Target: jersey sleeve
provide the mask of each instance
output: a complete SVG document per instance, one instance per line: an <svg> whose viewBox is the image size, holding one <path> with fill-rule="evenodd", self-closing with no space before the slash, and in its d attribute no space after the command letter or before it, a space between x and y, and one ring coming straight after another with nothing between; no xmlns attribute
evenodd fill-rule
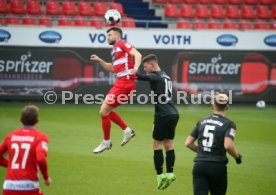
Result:
<svg viewBox="0 0 276 195"><path fill-rule="evenodd" d="M44 179L47 179L49 177L48 174L48 169L47 162L46 158L48 153L48 137L45 135L43 135L39 140L36 147L36 151L37 159L39 167Z"/></svg>
<svg viewBox="0 0 276 195"><path fill-rule="evenodd" d="M121 41L119 45L120 48L124 51L128 53L132 50L133 47L134 49L134 46L128 42L126 41Z"/></svg>
<svg viewBox="0 0 276 195"><path fill-rule="evenodd" d="M7 167L8 165L8 160L3 156L7 151L8 150L7 145L7 138L1 143L0 144L0 166Z"/></svg>
<svg viewBox="0 0 276 195"><path fill-rule="evenodd" d="M156 75L151 73L149 74L143 74L137 73L136 75L138 80L145 81L158 81L159 80L159 76Z"/></svg>
<svg viewBox="0 0 276 195"><path fill-rule="evenodd" d="M232 122L228 125L225 135L225 137L228 137L232 139L233 140L234 140L236 133L236 124L233 122Z"/></svg>
<svg viewBox="0 0 276 195"><path fill-rule="evenodd" d="M198 122L190 134L190 136L194 137L196 140L198 138L199 132L199 127L198 129L199 125L199 122Z"/></svg>

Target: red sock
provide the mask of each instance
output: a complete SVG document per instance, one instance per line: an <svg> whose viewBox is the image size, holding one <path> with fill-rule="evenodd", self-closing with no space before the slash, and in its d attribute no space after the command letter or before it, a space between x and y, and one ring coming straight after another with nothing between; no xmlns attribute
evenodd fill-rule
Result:
<svg viewBox="0 0 276 195"><path fill-rule="evenodd" d="M110 119L124 130L125 128L126 130L127 126L126 124L122 119L115 111L111 111L110 114Z"/></svg>
<svg viewBox="0 0 276 195"><path fill-rule="evenodd" d="M111 121L110 118L111 118L110 115L106 115L108 116L101 116L102 120L102 127L104 135L104 140L109 140L110 138Z"/></svg>

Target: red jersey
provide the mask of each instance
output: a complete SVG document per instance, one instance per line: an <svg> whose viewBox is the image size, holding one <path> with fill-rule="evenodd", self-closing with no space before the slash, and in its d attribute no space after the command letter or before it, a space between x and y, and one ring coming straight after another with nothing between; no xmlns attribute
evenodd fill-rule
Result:
<svg viewBox="0 0 276 195"><path fill-rule="evenodd" d="M24 127L9 133L0 146L0 157L7 152L9 157L6 177L3 186L3 190L26 191L39 189L38 172L40 169L44 179L48 179L48 174L46 157L48 152L48 139L47 135L39 131L32 128Z"/></svg>
<svg viewBox="0 0 276 195"><path fill-rule="evenodd" d="M135 47L134 46L126 41L122 40L117 41L113 47L112 51L111 52L112 59L112 63L114 67L114 71L116 74L118 78L125 77L123 76L129 77L131 69L135 68L134 67L133 59L131 55L130 54L131 49ZM134 79L134 76L130 76L133 77Z"/></svg>

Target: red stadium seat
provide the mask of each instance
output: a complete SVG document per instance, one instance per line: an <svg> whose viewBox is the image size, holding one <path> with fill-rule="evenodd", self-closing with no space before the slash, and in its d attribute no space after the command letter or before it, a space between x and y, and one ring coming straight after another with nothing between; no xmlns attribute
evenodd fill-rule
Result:
<svg viewBox="0 0 276 195"><path fill-rule="evenodd" d="M91 8L91 3L89 2L84 1L80 1L78 4L78 8L79 14L84 15L93 15L92 6Z"/></svg>
<svg viewBox="0 0 276 195"><path fill-rule="evenodd" d="M14 13L25 13L25 8L23 0L12 0L10 1L11 11Z"/></svg>
<svg viewBox="0 0 276 195"><path fill-rule="evenodd" d="M253 28L251 20L245 19L243 19L239 21L239 29L242 30L252 30Z"/></svg>
<svg viewBox="0 0 276 195"><path fill-rule="evenodd" d="M193 27L193 26L189 20L190 19L178 18L177 21L177 26L175 26L179 29L192 29Z"/></svg>
<svg viewBox="0 0 276 195"><path fill-rule="evenodd" d="M26 14L27 15L23 15L22 18L22 24L25 25L36 25L37 24L36 17L35 16Z"/></svg>
<svg viewBox="0 0 276 195"><path fill-rule="evenodd" d="M191 17L194 17L195 15L193 8L191 4L181 4L180 9L180 15L183 17L189 17L187 18Z"/></svg>
<svg viewBox="0 0 276 195"><path fill-rule="evenodd" d="M268 26L266 20L262 19L256 19L254 22L254 29L259 30L264 30L268 29Z"/></svg>
<svg viewBox="0 0 276 195"><path fill-rule="evenodd" d="M129 17L125 17L124 19L123 17L122 23L122 27L131 28L135 28L136 26L136 22L135 24L134 18Z"/></svg>
<svg viewBox="0 0 276 195"><path fill-rule="evenodd" d="M258 4L258 1L260 0L244 0L245 5L246 4L250 4L254 5Z"/></svg>
<svg viewBox="0 0 276 195"><path fill-rule="evenodd" d="M101 28L105 26L104 20L103 17L96 16L92 16L91 19L90 26L97 28Z"/></svg>
<svg viewBox="0 0 276 195"><path fill-rule="evenodd" d="M28 0L27 3L27 12L31 14L41 14L42 10L41 12L41 8L40 1L38 0Z"/></svg>
<svg viewBox="0 0 276 195"><path fill-rule="evenodd" d="M74 25L77 26L89 26L89 21L88 23L87 17L83 16L75 16L74 21Z"/></svg>
<svg viewBox="0 0 276 195"><path fill-rule="evenodd" d="M271 5L276 3L276 2L273 1L275 0L259 0L259 3L262 4L271 4Z"/></svg>
<svg viewBox="0 0 276 195"><path fill-rule="evenodd" d="M240 18L240 14L239 9L237 5L227 5L226 8L226 16L229 18Z"/></svg>
<svg viewBox="0 0 276 195"><path fill-rule="evenodd" d="M0 0L0 13L8 13L9 11L7 0Z"/></svg>
<svg viewBox="0 0 276 195"><path fill-rule="evenodd" d="M208 20L208 29L222 29L222 25L219 19L212 19L212 18Z"/></svg>
<svg viewBox="0 0 276 195"><path fill-rule="evenodd" d="M243 0L229 0L229 3L234 4L243 4Z"/></svg>
<svg viewBox="0 0 276 195"><path fill-rule="evenodd" d="M242 4L241 9L242 18L249 19L255 18L256 16L254 7L250 5L243 5Z"/></svg>
<svg viewBox="0 0 276 195"><path fill-rule="evenodd" d="M39 18L39 25L44 26L52 26L53 24L53 22L51 16L47 15L40 15Z"/></svg>
<svg viewBox="0 0 276 195"><path fill-rule="evenodd" d="M21 23L19 17L19 16L12 14L7 14L6 17L6 24L11 25L20 25Z"/></svg>
<svg viewBox="0 0 276 195"><path fill-rule="evenodd" d="M276 20L271 20L269 25L269 29L274 30L276 30Z"/></svg>
<svg viewBox="0 0 276 195"><path fill-rule="evenodd" d="M104 15L107 10L107 8L106 3L102 2L95 2L94 5L94 11L95 15L102 16Z"/></svg>
<svg viewBox="0 0 276 195"><path fill-rule="evenodd" d="M209 16L209 11L207 5L198 4L198 6L197 4L195 8L196 14L196 16L200 18L208 18Z"/></svg>
<svg viewBox="0 0 276 195"><path fill-rule="evenodd" d="M124 13L123 6L121 3L117 3L113 2L114 3L110 3L109 8L110 9L117 9L115 10L119 11L119 13L123 16L127 15Z"/></svg>
<svg viewBox="0 0 276 195"><path fill-rule="evenodd" d="M225 13L222 5L217 5L213 4L212 6L211 4L211 16L214 18L223 18L225 17Z"/></svg>
<svg viewBox="0 0 276 195"><path fill-rule="evenodd" d="M72 26L73 24L70 16L63 15L59 15L58 18L58 26Z"/></svg>
<svg viewBox="0 0 276 195"><path fill-rule="evenodd" d="M198 0L184 0L184 3L187 3L194 4L198 2Z"/></svg>
<svg viewBox="0 0 276 195"><path fill-rule="evenodd" d="M164 12L166 17L179 17L180 15L178 9L178 5L176 4L166 3L164 8Z"/></svg>
<svg viewBox="0 0 276 195"><path fill-rule="evenodd" d="M212 3L213 3L213 0L198 0L200 4L201 3L205 4Z"/></svg>
<svg viewBox="0 0 276 195"><path fill-rule="evenodd" d="M228 4L228 0L214 0L215 3L222 4Z"/></svg>
<svg viewBox="0 0 276 195"><path fill-rule="evenodd" d="M61 10L60 7L59 2L58 2L55 0L47 0L46 3L46 13L49 14L57 14L57 15L61 14Z"/></svg>
<svg viewBox="0 0 276 195"><path fill-rule="evenodd" d="M4 23L4 21L1 17L0 19L0 25L3 25Z"/></svg>
<svg viewBox="0 0 276 195"><path fill-rule="evenodd" d="M182 0L170 0L171 3L182 3L184 1Z"/></svg>
<svg viewBox="0 0 276 195"><path fill-rule="evenodd" d="M204 19L199 18L195 18L193 21L194 25L193 25L195 29L200 29L198 30L203 29L207 29L207 26L204 20Z"/></svg>
<svg viewBox="0 0 276 195"><path fill-rule="evenodd" d="M62 4L62 8L63 14L70 15L74 15L78 14L77 9L76 11L76 6L74 1L63 1Z"/></svg>
<svg viewBox="0 0 276 195"><path fill-rule="evenodd" d="M171 0L153 0L153 2L158 3L166 3L170 1Z"/></svg>
<svg viewBox="0 0 276 195"><path fill-rule="evenodd" d="M263 5L258 5L256 8L257 16L258 18L267 19L271 18L271 16L269 6Z"/></svg>
<svg viewBox="0 0 276 195"><path fill-rule="evenodd" d="M272 17L275 18L276 18L276 6L272 6Z"/></svg>
<svg viewBox="0 0 276 195"><path fill-rule="evenodd" d="M236 21L234 19L230 19L226 18L223 20L223 29L229 29L230 30L231 29L236 30L237 28Z"/></svg>

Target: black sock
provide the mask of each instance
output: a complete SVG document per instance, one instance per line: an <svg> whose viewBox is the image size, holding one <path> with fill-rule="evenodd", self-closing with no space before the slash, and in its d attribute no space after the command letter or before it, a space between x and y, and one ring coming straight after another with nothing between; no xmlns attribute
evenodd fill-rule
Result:
<svg viewBox="0 0 276 195"><path fill-rule="evenodd" d="M163 152L162 150L154 150L154 161L155 169L157 173L157 175L159 175L163 173L163 165L164 161Z"/></svg>
<svg viewBox="0 0 276 195"><path fill-rule="evenodd" d="M167 173L173 173L174 166L175 160L175 154L174 149L172 150L166 151L166 163Z"/></svg>

